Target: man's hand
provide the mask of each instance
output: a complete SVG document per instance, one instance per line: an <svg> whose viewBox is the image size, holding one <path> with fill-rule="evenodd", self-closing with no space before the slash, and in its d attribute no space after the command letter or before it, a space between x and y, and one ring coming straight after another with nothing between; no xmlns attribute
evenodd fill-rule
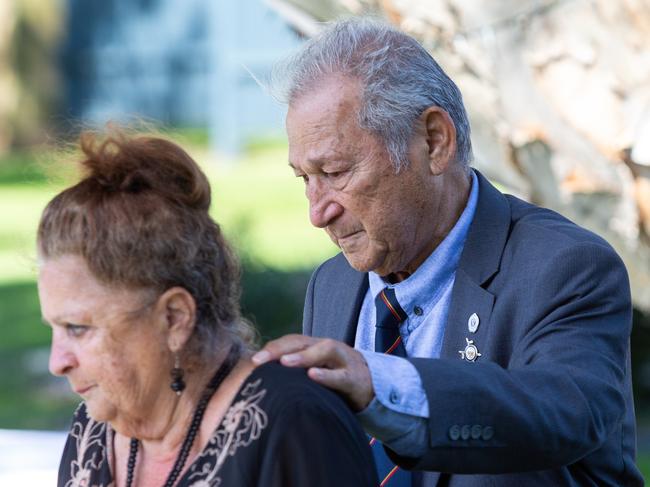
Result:
<svg viewBox="0 0 650 487"><path fill-rule="evenodd" d="M308 376L313 380L340 393L348 402L353 410L360 411L366 408L374 396L374 392L370 372L362 354L353 348L343 343L330 339L315 338L296 334L291 334L267 343L265 347L252 357L253 364L259 365L272 360L279 360L284 366L308 368Z"/></svg>

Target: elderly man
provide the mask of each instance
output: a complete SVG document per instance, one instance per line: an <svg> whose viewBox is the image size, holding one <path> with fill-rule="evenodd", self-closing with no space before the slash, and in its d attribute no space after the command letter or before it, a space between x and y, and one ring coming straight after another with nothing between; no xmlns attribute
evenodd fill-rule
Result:
<svg viewBox="0 0 650 487"><path fill-rule="evenodd" d="M380 447L377 458L384 485L507 486L636 486L644 483L635 465L635 427L630 377L629 343L631 308L628 278L622 262L606 242L555 213L500 193L477 171L468 168L472 158L469 125L459 90L416 40L385 25L366 20L348 20L331 25L288 63L288 131L290 167L304 181L312 225L323 228L343 252L318 267L310 281L305 304L304 335L290 335L270 343L254 358L259 364L278 357L287 366L307 367L310 378L342 393L368 432L400 468L385 465Z"/></svg>

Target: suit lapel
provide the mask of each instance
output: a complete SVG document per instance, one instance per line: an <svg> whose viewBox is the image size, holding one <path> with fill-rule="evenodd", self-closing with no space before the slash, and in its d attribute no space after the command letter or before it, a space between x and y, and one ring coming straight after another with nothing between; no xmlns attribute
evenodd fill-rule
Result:
<svg viewBox="0 0 650 487"><path fill-rule="evenodd" d="M318 293L319 297L326 297L322 301L322 311L315 319L315 324L322 324L322 328L315 330L315 336L329 337L353 346L354 344L359 315L365 294L369 286L367 273L361 273L350 267L343 255L339 254L335 259L337 263L329 270L333 274L330 279L324 278L324 282L339 284L330 286L326 293Z"/></svg>
<svg viewBox="0 0 650 487"><path fill-rule="evenodd" d="M459 351L464 351L468 344L467 340L471 340L477 345L480 353L480 345L486 341L481 339L486 336L495 297L485 289L485 285L498 272L504 247L507 240L510 224L510 208L505 196L490 184L477 170L476 172L479 184L479 198L475 214L468 233L456 274L445 332L441 356L447 358L461 358ZM478 317L479 325L475 333L469 330L468 321L474 313Z"/></svg>
<svg viewBox="0 0 650 487"><path fill-rule="evenodd" d="M481 345L486 342L482 338L486 335L494 301L494 296L471 279L462 269L458 269L456 275L452 296L441 354L445 358L461 358L461 353L470 343L466 340L471 340L478 348L481 353ZM479 319L479 325L476 332L469 332L468 323L473 314Z"/></svg>

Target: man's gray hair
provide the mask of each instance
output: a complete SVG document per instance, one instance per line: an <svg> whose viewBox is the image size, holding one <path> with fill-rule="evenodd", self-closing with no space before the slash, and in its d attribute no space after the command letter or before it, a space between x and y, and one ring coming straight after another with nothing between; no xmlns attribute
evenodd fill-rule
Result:
<svg viewBox="0 0 650 487"><path fill-rule="evenodd" d="M277 87L279 79L284 83L280 98L289 105L328 75L339 74L360 80L362 84L362 105L358 116L360 126L376 135L384 142L391 160L397 171L408 164L408 148L414 123L426 108L435 105L448 112L456 128L457 146L456 161L467 167L472 159L470 127L459 89L430 55L415 39L384 23L366 18L352 18L330 24L315 37L308 41L299 52L275 69L272 83Z"/></svg>

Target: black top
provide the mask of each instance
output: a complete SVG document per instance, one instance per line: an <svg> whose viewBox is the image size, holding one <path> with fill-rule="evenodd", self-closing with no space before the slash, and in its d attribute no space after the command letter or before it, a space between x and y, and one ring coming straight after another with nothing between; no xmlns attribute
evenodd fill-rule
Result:
<svg viewBox="0 0 650 487"><path fill-rule="evenodd" d="M315 487L322 486L351 487L378 486L378 481L367 439L350 410L337 395L310 380L304 370L286 368L276 363L270 363L255 369L242 385L226 414L202 452L185 472L176 485L183 487L233 486L242 487ZM106 423L98 423L87 416L85 404L81 403L75 413L60 465L58 487L92 486L105 487L113 486L113 429Z"/></svg>

